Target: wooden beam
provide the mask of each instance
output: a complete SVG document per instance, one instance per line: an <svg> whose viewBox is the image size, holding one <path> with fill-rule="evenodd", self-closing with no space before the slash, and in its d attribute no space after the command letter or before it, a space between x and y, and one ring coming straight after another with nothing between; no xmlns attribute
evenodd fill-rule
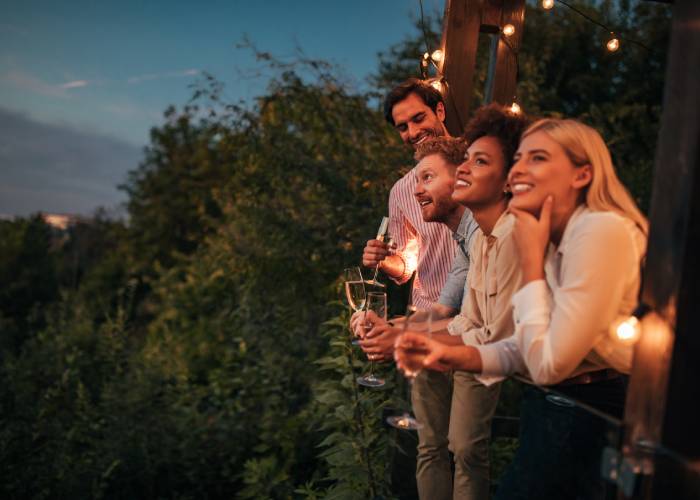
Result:
<svg viewBox="0 0 700 500"><path fill-rule="evenodd" d="M465 124L468 119L468 115L473 88L473 77L476 60L481 13L481 5L479 0L446 0L441 47L445 56L439 67L447 83L443 92L446 105L446 126L450 134L454 136L461 135Z"/></svg>
<svg viewBox="0 0 700 500"><path fill-rule="evenodd" d="M484 93L495 101L504 104L510 104L515 93L517 76L517 59L514 52L519 50L522 38L525 10L525 0L446 0L441 47L445 56L439 67L447 83L444 90L447 114L446 125L451 135L460 135L468 118L473 89L478 43L480 33L499 33L503 25L512 24L515 28L515 33L509 37L499 39L494 66L493 86Z"/></svg>
<svg viewBox="0 0 700 500"><path fill-rule="evenodd" d="M525 0L492 0L488 3L499 3L501 12L500 21L500 27L510 24L514 26L515 30L514 34L508 37L501 36L498 44L496 60L495 74L492 91L493 101L507 106L512 103L516 93L518 66L516 53L520 50L524 26L525 10Z"/></svg>
<svg viewBox="0 0 700 500"><path fill-rule="evenodd" d="M700 330L697 317L697 304L700 300L700 240L696 237L700 229L700 134L700 65L688 62L700 60L700 3L696 0L677 0L675 4L667 68L662 121L656 155L654 183L650 219L651 227L644 281L643 300L653 308L660 322L658 327L644 327L642 337L636 347L633 369L630 380L625 421L627 429L624 451L625 459L643 466L656 464L653 475L649 476L638 489L635 498L691 498L695 493L686 485L699 484L692 479L681 483L675 480L682 474L693 476L692 468L700 462ZM674 466L669 466L669 457L673 457Z"/></svg>

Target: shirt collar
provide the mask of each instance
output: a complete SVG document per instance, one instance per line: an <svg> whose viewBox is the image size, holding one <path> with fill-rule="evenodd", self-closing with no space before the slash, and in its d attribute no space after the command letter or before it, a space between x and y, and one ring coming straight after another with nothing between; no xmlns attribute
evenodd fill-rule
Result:
<svg viewBox="0 0 700 500"><path fill-rule="evenodd" d="M576 220L584 214L590 211L585 203L583 203L577 207L571 216L568 221L560 242L556 250L560 254L564 254L571 238L571 234L573 230Z"/></svg>
<svg viewBox="0 0 700 500"><path fill-rule="evenodd" d="M500 239L507 235L512 229L514 224L515 220L514 216L506 211L504 211L499 218L496 223L491 233L491 235L498 239Z"/></svg>
<svg viewBox="0 0 700 500"><path fill-rule="evenodd" d="M452 238L458 242L462 242L468 238L470 231L471 222L473 219L470 209L465 208L459 224L457 230L452 233Z"/></svg>

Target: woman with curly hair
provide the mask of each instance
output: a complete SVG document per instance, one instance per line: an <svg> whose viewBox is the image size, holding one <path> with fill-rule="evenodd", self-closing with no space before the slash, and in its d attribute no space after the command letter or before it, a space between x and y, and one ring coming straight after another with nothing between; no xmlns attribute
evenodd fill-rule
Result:
<svg viewBox="0 0 700 500"><path fill-rule="evenodd" d="M449 346L409 332L397 340L395 355L400 368L420 361L425 367L441 370L454 369L499 376L521 373L537 385L552 386L567 396L613 415L621 416L625 397L625 374L631 370L632 347L618 343L607 334L609 325L620 316L629 315L636 305L640 281L640 265L646 248L647 222L615 174L609 151L597 131L575 120L543 119L530 126L523 134L508 180L513 194L508 210L516 218L514 233L523 281L513 297L515 332L512 337L491 344L468 346ZM604 490L599 471L600 454L605 443L605 423L564 398L547 398L541 390L531 387L525 390L521 410L520 448L500 484L497 499L557 499L602 498Z"/></svg>

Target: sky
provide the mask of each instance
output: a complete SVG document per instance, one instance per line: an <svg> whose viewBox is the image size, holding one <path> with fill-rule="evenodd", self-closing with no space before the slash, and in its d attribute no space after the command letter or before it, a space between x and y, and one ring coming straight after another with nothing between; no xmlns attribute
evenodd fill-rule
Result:
<svg viewBox="0 0 700 500"><path fill-rule="evenodd" d="M236 48L246 36L261 50L282 58L294 56L297 46L309 57L327 60L340 66L344 74L360 85L377 66L377 53L415 33L414 21L420 14L419 0L357 0L353 2L305 0L219 1L150 0L86 1L0 0L0 216L27 215L38 211L90 215L99 205L113 210L126 199L116 186L125 180L127 172L137 167L151 127L161 125L163 112L169 105L184 106L193 92L189 86L205 71L225 83L226 96L233 101L249 100L265 91L265 78L250 78L257 67L251 50ZM439 0L422 0L426 12L438 12L445 3Z"/></svg>

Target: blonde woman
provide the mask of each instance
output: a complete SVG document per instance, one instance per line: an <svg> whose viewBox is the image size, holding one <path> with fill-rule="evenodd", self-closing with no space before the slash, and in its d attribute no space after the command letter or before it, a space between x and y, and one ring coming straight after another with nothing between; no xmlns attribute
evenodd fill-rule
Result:
<svg viewBox="0 0 700 500"><path fill-rule="evenodd" d="M610 325L618 316L630 314L636 305L640 281L640 264L646 248L647 222L615 174L608 149L597 131L575 120L544 119L532 124L523 135L508 178L513 195L508 209L516 218L514 233L522 274L522 284L513 297L515 333L511 338L488 345L450 347L410 333L398 339L395 353L399 367L423 357L424 366L434 369L460 369L488 375L523 374L538 385L555 386L561 392L611 414L621 416L625 394L625 374L631 369L632 347L618 343L607 334ZM499 486L498 499L523 498L543 499L602 498L604 493L599 471L600 454L605 443L605 422L562 400L547 399L541 390L528 388L522 401L520 448Z"/></svg>

